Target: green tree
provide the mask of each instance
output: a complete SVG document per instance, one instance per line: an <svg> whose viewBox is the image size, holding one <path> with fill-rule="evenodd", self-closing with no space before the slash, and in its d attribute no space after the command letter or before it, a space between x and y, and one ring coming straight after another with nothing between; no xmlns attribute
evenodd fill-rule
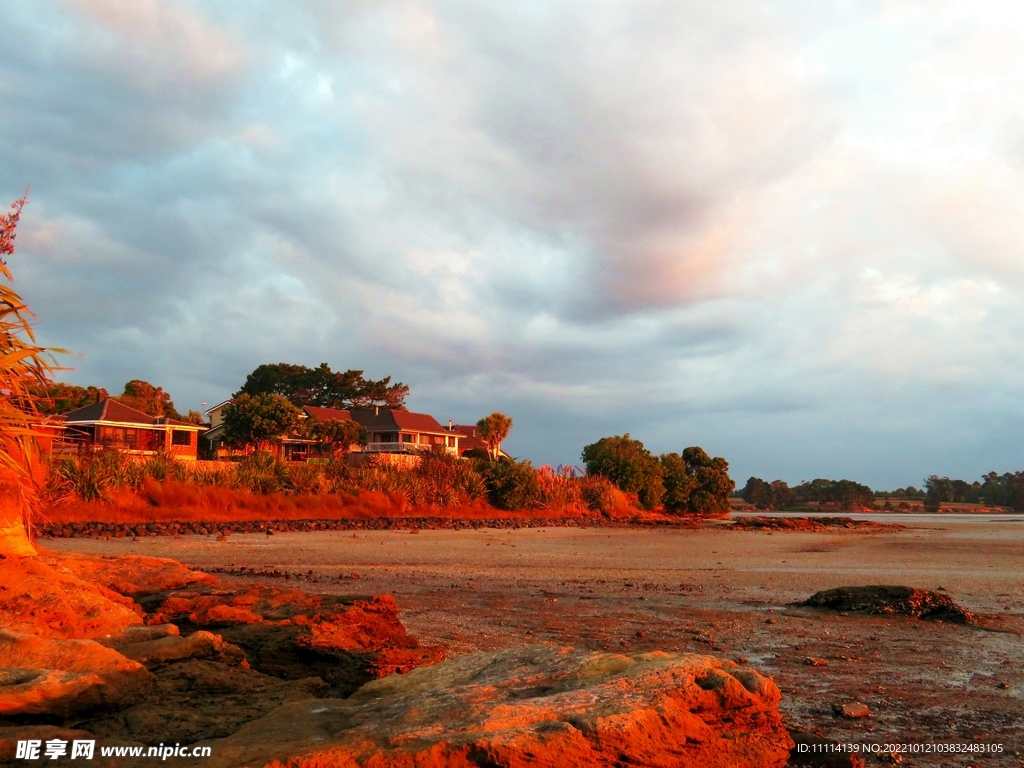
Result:
<svg viewBox="0 0 1024 768"><path fill-rule="evenodd" d="M285 437L298 429L300 418L300 410L283 396L276 394L265 394L255 395L241 394L233 399L223 410L223 421L226 444L236 447L244 447L251 446L261 451L269 450Z"/></svg>
<svg viewBox="0 0 1024 768"><path fill-rule="evenodd" d="M125 384L123 393L112 398L123 404L154 417L167 417L178 420L185 420L184 416L177 412L169 394L160 387L155 386L145 381L136 379L130 381Z"/></svg>
<svg viewBox="0 0 1024 768"><path fill-rule="evenodd" d="M331 445L333 457L342 458L348 453L351 446L356 444L365 445L368 437L366 429L360 423L350 420L329 419L325 420L311 419L305 423L304 428L307 434L313 439L319 442Z"/></svg>
<svg viewBox="0 0 1024 768"><path fill-rule="evenodd" d="M728 512L730 508L729 497L736 486L728 474L728 464L724 458L718 457L712 458L699 446L691 446L684 450L682 456L674 453L661 455L665 489L664 505L667 512L708 514Z"/></svg>
<svg viewBox="0 0 1024 768"><path fill-rule="evenodd" d="M46 386L34 388L33 394L38 400L38 405L40 412L48 415L63 414L81 407L98 402L107 398L109 393L103 388L92 386L84 387L57 382L53 382Z"/></svg>
<svg viewBox="0 0 1024 768"><path fill-rule="evenodd" d="M12 204L10 212L0 215L0 276L6 282L0 282L0 557L36 555L30 536L31 517L38 505L41 468L36 440L39 436L40 399L37 393L50 387L55 363L51 353L64 351L55 349L48 350L37 345L29 320L33 314L20 296L9 284L14 281L5 258L13 254L17 223L26 201L24 197Z"/></svg>
<svg viewBox="0 0 1024 768"><path fill-rule="evenodd" d="M614 436L602 438L595 443L585 446L582 452L582 458L588 474L603 476L627 493L635 493L642 507L649 510L658 506L664 494L663 471L660 461L649 452L640 440L632 440L627 432L624 436Z"/></svg>
<svg viewBox="0 0 1024 768"><path fill-rule="evenodd" d="M248 375L244 384L236 395L279 394L301 408L306 405L344 409L365 409L377 406L404 410L404 402L410 387L399 382L392 384L389 376L380 380L364 379L363 371L353 370L334 372L325 362L316 368L284 363L261 365Z"/></svg>
<svg viewBox="0 0 1024 768"><path fill-rule="evenodd" d="M513 423L511 418L499 412L495 412L478 421L476 426L479 438L485 443L492 459L497 459L500 454L501 443L506 439Z"/></svg>
<svg viewBox="0 0 1024 768"><path fill-rule="evenodd" d="M752 476L748 480L740 494L744 501L760 510L774 509L772 489L770 484L762 479Z"/></svg>

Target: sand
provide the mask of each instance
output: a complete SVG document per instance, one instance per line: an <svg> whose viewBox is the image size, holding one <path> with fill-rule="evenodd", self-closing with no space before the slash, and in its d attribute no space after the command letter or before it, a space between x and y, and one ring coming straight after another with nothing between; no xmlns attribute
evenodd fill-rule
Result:
<svg viewBox="0 0 1024 768"><path fill-rule="evenodd" d="M446 645L454 655L539 642L611 650L678 649L748 660L779 683L784 692L783 709L790 725L844 740L905 744L963 743L1004 750L991 756L932 754L907 755L904 765L1024 765L1018 754L1024 748L1024 522L1019 517L899 516L907 530L881 533L738 532L715 526L702 530L567 528L462 531L297 533L233 536L220 543L213 537L46 541L52 548L99 554L141 554L170 557L201 568L234 572L251 566L286 573L313 591L395 594L408 630L426 643ZM898 584L945 591L964 607L985 617L986 627L963 627L897 618L830 615L787 605L823 588L865 584ZM856 701L868 705L872 716L858 721L833 717L831 706ZM828 665L810 665L808 659L824 659Z"/></svg>

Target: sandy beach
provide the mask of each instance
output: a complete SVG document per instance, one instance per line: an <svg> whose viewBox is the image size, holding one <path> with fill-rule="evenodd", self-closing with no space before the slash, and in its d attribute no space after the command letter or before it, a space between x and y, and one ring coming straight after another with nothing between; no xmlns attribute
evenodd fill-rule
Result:
<svg viewBox="0 0 1024 768"><path fill-rule="evenodd" d="M310 591L396 595L404 623L423 643L446 645L452 655L537 643L610 650L682 650L734 659L742 658L774 678L784 692L782 707L791 724L838 740L923 745L940 743L1003 744L997 756L907 754L905 765L1022 765L1024 696L1024 522L1015 516L893 516L906 530L869 533L846 531L831 533L735 531L714 524L702 530L574 528L500 530L288 533L216 537L55 540L48 547L91 554L163 556L244 580L289 581ZM862 584L898 584L946 592L961 605L983 617L983 627L961 626L893 617L844 616L789 606L820 589ZM834 717L831 706L854 701L868 705L871 717L855 720Z"/></svg>

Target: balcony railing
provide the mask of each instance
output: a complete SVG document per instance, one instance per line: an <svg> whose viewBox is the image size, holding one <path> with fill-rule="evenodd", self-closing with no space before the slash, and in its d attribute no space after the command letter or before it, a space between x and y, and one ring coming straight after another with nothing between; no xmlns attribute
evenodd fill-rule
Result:
<svg viewBox="0 0 1024 768"><path fill-rule="evenodd" d="M445 450L448 453L453 454L457 453L456 448L437 445L423 444L404 442L371 442L362 447L363 452L394 453L407 453L430 452L434 447Z"/></svg>

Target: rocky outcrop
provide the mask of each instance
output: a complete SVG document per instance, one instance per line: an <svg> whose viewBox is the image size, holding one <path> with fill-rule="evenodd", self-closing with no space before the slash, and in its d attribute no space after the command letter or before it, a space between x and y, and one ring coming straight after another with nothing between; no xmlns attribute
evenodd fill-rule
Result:
<svg viewBox="0 0 1024 768"><path fill-rule="evenodd" d="M53 558L32 557L0 559L0 625L11 630L67 638L93 638L120 635L129 627L143 624L142 611L132 600L101 585L81 578Z"/></svg>
<svg viewBox="0 0 1024 768"><path fill-rule="evenodd" d="M127 659L119 653L92 640L69 640L0 630L0 717L35 715L68 716L72 713L101 706L115 708L136 700L152 686L153 678L141 663Z"/></svg>
<svg viewBox="0 0 1024 768"><path fill-rule="evenodd" d="M67 553L59 554L44 550L38 560L55 568L59 568L87 582L99 585L120 595L133 598L149 594L187 588L198 585L211 585L217 582L216 578L206 573L192 570L174 560L141 556L107 556L101 557Z"/></svg>
<svg viewBox="0 0 1024 768"><path fill-rule="evenodd" d="M444 658L443 648L423 647L407 633L398 616L398 606L390 595L368 597L309 594L296 589L281 589L259 585L226 587L220 586L172 592L142 600L152 612L148 622L170 622L185 629L211 628L227 640L243 649L253 669L288 680L316 676L330 684L332 695L349 695L371 679L432 664Z"/></svg>
<svg viewBox="0 0 1024 768"><path fill-rule="evenodd" d="M974 622L974 615L957 604L946 594L903 586L874 585L870 586L841 587L818 592L796 605L840 611L884 615L898 615L928 620L965 624Z"/></svg>
<svg viewBox="0 0 1024 768"><path fill-rule="evenodd" d="M843 530L853 530L865 532L895 531L905 529L904 525L882 523L872 520L858 520L848 517L792 517L756 516L736 518L732 525L734 530L760 530L783 531L824 532Z"/></svg>
<svg viewBox="0 0 1024 768"><path fill-rule="evenodd" d="M321 766L405 766L421 768L448 766L606 766L623 765L769 768L786 764L793 743L783 725L777 707L780 695L776 685L753 670L707 656L655 653L624 655L535 647L467 656L371 682L347 699L295 701L248 725L229 738L211 742L213 757L202 761L205 767L287 763L290 768Z"/></svg>

